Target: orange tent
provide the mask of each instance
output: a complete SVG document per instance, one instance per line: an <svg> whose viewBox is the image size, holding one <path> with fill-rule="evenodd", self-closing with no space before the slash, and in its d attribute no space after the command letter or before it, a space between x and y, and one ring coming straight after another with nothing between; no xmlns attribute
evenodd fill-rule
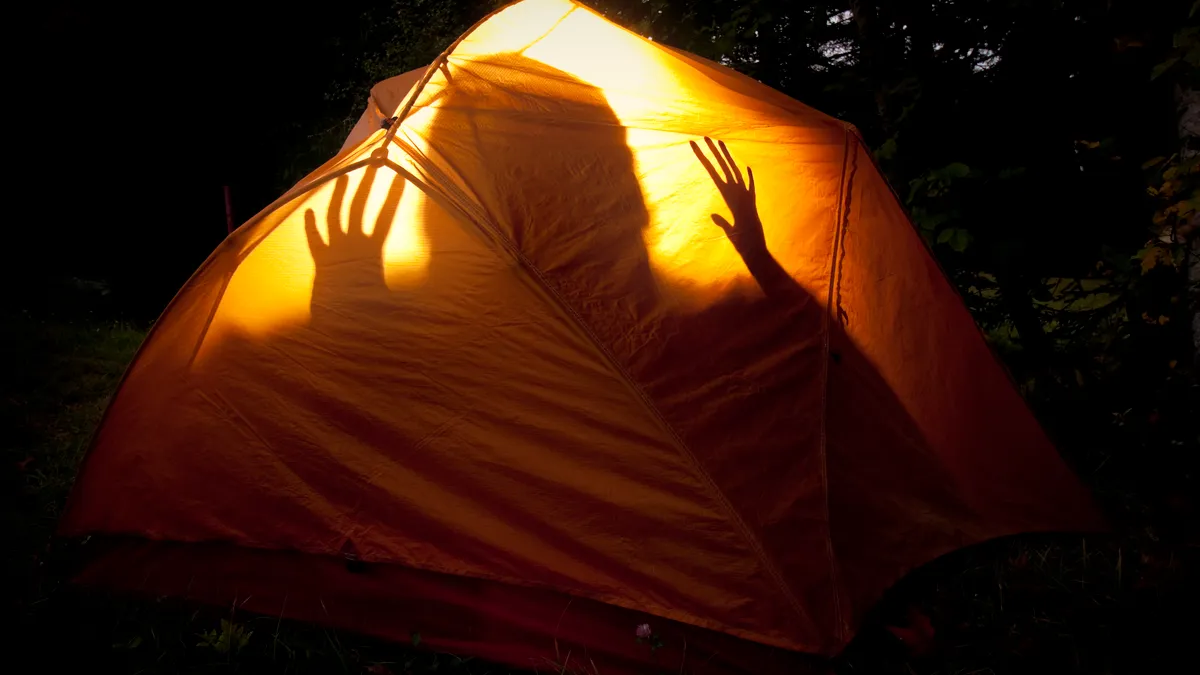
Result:
<svg viewBox="0 0 1200 675"><path fill-rule="evenodd" d="M99 534L82 582L181 595L401 639L418 630L432 647L528 667L563 657L619 673L651 662L677 670L793 670L806 655L838 652L882 592L910 569L957 547L1020 531L1089 529L1098 522L1091 503L1023 403L876 168L853 128L715 63L642 39L569 0L524 0L481 21L389 102L400 122L372 130L370 109L347 148L227 239L177 295L136 357L99 430L61 524L65 535ZM634 639L642 622L662 638L657 651Z"/></svg>

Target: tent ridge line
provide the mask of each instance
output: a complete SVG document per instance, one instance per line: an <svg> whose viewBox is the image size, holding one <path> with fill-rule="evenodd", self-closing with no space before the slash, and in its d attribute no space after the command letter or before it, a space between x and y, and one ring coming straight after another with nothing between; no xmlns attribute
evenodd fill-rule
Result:
<svg viewBox="0 0 1200 675"><path fill-rule="evenodd" d="M666 432L676 449L687 459L733 525L751 549L764 569L800 618L805 619L809 618L787 581L753 530L721 489L703 464L672 424L665 417L647 393L577 312L548 281L540 270L521 252L513 247L512 252L549 295L587 336L595 348L600 351L616 374L624 381L646 412L650 414ZM502 233L497 233L505 243L512 244Z"/></svg>
<svg viewBox="0 0 1200 675"><path fill-rule="evenodd" d="M437 70L447 63L450 55L459 45L477 29L493 17L521 1L517 0L491 11L472 25L434 59L427 68L421 79L412 89L404 105L395 116L395 121L391 124L381 142L381 147L385 147L389 144L415 104L418 98Z"/></svg>
<svg viewBox="0 0 1200 675"><path fill-rule="evenodd" d="M257 238L246 244L245 248L237 255L234 265L223 274L222 284L203 327L200 331L187 366L192 366L207 335L228 285L239 266L257 247L261 243L277 229L280 223L264 232ZM371 163L371 158L355 162L333 170L305 185L288 193L271 204L245 225L253 225L272 213L277 211L289 202L319 187L332 180ZM225 241L214 250L213 257L224 247ZM197 275L209 266L209 260L197 271Z"/></svg>
<svg viewBox="0 0 1200 675"><path fill-rule="evenodd" d="M726 512L726 516L739 531L775 584L801 619L808 619L807 614L789 584L756 535L672 425L665 418L653 402L606 346L602 343L583 319L549 283L543 274L500 230L489 223L485 224L467 214L467 209L459 207L479 228L484 229L528 271L538 284L587 336L589 340L601 353L646 409L668 434L676 447L690 462L695 470ZM445 50L431 64L382 140L382 146L391 143L420 94L438 68L445 64L451 54L471 33L488 20L521 0L517 0L490 13L478 21ZM593 13L591 9L573 1L569 14L580 8ZM406 150L411 160L418 161Z"/></svg>
<svg viewBox="0 0 1200 675"><path fill-rule="evenodd" d="M510 255L527 273L553 304L580 330L631 392L643 408L667 434L670 442L687 460L733 526L749 546L760 564L800 618L809 618L787 581L753 530L734 506L678 432L668 421L650 397L575 309L550 282L543 273L500 228L491 223L485 212L469 208L471 200L463 195L456 185L433 166L421 161L398 137L392 140L411 160L430 174L429 186L434 193L443 193L445 199L490 241Z"/></svg>
<svg viewBox="0 0 1200 675"><path fill-rule="evenodd" d="M430 64L421 80L413 89L404 107L381 140L380 147L386 147L415 103L419 95L438 68L445 64L450 53L475 30L492 17L520 0L494 10L480 19L450 45ZM289 202L336 178L374 161L367 159L334 169L306 184L296 186L269 204L238 229L254 225ZM164 309L130 362L118 383L117 392L121 388L164 317L183 294L204 271L209 268L219 253L233 237L228 237L214 250L176 294ZM234 271L230 271L222 281L222 288L218 293L205 325L189 360L189 366L193 363L231 278ZM84 469L115 400L113 395L97 427L76 475L81 475ZM238 263L245 259L260 243L277 228L273 227L248 244L238 257ZM385 162L408 178L414 178L390 162ZM68 507L71 500L72 494L68 498Z"/></svg>

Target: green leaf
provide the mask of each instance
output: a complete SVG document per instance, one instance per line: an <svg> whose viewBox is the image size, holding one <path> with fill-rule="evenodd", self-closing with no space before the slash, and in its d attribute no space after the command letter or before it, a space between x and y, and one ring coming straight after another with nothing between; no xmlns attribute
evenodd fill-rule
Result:
<svg viewBox="0 0 1200 675"><path fill-rule="evenodd" d="M1162 162L1167 161L1165 157L1160 156L1151 159L1142 164L1142 170L1147 170L1162 163Z"/></svg>
<svg viewBox="0 0 1200 675"><path fill-rule="evenodd" d="M969 166L960 162L955 162L930 172L930 178L936 181L949 182L955 179L968 177L970 170Z"/></svg>
<svg viewBox="0 0 1200 675"><path fill-rule="evenodd" d="M1146 249L1142 249L1146 252L1141 255L1141 266L1142 274L1146 274L1156 266L1172 264L1173 260L1170 252L1167 248L1159 246L1153 246Z"/></svg>
<svg viewBox="0 0 1200 675"><path fill-rule="evenodd" d="M896 137L890 137L875 152L876 158L880 160L891 160L895 155L897 150Z"/></svg>
<svg viewBox="0 0 1200 675"><path fill-rule="evenodd" d="M960 162L956 162L949 165L943 169L946 175L952 178L964 178L968 176L970 172L969 166Z"/></svg>
<svg viewBox="0 0 1200 675"><path fill-rule="evenodd" d="M413 646L420 646L422 639L421 633L418 631L412 631L410 635L411 642Z"/></svg>
<svg viewBox="0 0 1200 675"><path fill-rule="evenodd" d="M142 644L143 640L142 636L135 636L127 642L123 643L115 643L111 646L115 649L128 650L133 650Z"/></svg>
<svg viewBox="0 0 1200 675"><path fill-rule="evenodd" d="M948 245L957 252L963 252L969 245L971 241L971 237L968 231L962 228L948 228L940 232L936 242Z"/></svg>
<svg viewBox="0 0 1200 675"><path fill-rule="evenodd" d="M924 178L918 178L910 181L910 191L906 200L906 204L911 205L914 201L920 189L924 186L925 182Z"/></svg>
<svg viewBox="0 0 1200 675"><path fill-rule="evenodd" d="M1151 80L1156 80L1174 66L1180 61L1180 57L1172 57L1155 66L1151 73Z"/></svg>
<svg viewBox="0 0 1200 675"><path fill-rule="evenodd" d="M965 229L956 229L956 235L950 243L951 247L956 251L961 253L967 249L971 242L971 235Z"/></svg>
<svg viewBox="0 0 1200 675"><path fill-rule="evenodd" d="M933 213L923 209L914 209L913 216L920 229L933 232L943 225L953 220L959 216L959 212L955 210L947 211L941 211Z"/></svg>
<svg viewBox="0 0 1200 675"><path fill-rule="evenodd" d="M1200 33L1200 26L1190 26L1182 29L1176 32L1173 37L1173 47L1178 48L1182 48L1186 46L1190 46Z"/></svg>

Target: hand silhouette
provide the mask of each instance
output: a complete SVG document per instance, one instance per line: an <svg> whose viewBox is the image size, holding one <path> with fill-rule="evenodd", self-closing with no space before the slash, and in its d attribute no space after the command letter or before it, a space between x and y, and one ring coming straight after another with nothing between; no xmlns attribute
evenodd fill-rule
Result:
<svg viewBox="0 0 1200 675"><path fill-rule="evenodd" d="M336 178L333 194L326 213L328 244L323 240L317 228L316 214L309 208L305 214L305 230L310 251L316 266L313 294L313 304L327 306L347 297L360 297L365 293L386 292L383 265L383 251L405 184L404 180L399 174L393 179L372 231L368 235L364 229L364 211L380 162L371 162L365 169L364 177L352 200L347 227L342 229L341 210L348 183L348 176ZM383 157L378 152L371 159L380 161Z"/></svg>
<svg viewBox="0 0 1200 675"><path fill-rule="evenodd" d="M757 211L755 184L752 170L747 166L745 178L723 142L716 144L706 136L705 141L721 168L725 179L718 174L713 164L695 141L690 142L692 149L713 180L730 210L734 220L732 224L719 214L711 214L711 219L725 232L763 292L769 297L786 300L802 307L810 297L769 252L766 245L762 222Z"/></svg>
<svg viewBox="0 0 1200 675"><path fill-rule="evenodd" d="M690 142L692 149L711 177L729 208L734 220L733 224L717 213L711 215L713 222L721 227L743 259L758 258L768 254L762 224L757 211L755 185L752 169L747 166L745 179L724 143L719 141L719 149L710 138L705 137L705 141L725 175L723 181L713 164L695 141Z"/></svg>

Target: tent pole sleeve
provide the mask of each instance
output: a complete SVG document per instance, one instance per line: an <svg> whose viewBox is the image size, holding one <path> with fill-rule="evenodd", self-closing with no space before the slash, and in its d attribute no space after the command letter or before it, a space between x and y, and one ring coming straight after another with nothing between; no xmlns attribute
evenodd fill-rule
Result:
<svg viewBox="0 0 1200 675"><path fill-rule="evenodd" d="M417 99L436 71L446 63L451 53L480 26L494 16L517 3L513 2L490 12L475 23L446 48L427 68L420 81L412 89L402 109L394 116L396 119L388 130L381 145L385 147L391 141L401 124L410 112Z"/></svg>

